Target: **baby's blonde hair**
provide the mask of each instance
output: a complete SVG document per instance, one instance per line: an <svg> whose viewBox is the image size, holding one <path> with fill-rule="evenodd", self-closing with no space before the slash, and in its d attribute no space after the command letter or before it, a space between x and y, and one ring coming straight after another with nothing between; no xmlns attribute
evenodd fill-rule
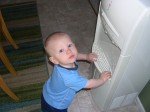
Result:
<svg viewBox="0 0 150 112"><path fill-rule="evenodd" d="M55 32L51 34L46 38L46 39L44 43L44 48L48 56L50 57L50 55L47 49L47 47L50 41L56 38L59 38L63 36L68 36L68 37L70 36L66 33L62 32Z"/></svg>

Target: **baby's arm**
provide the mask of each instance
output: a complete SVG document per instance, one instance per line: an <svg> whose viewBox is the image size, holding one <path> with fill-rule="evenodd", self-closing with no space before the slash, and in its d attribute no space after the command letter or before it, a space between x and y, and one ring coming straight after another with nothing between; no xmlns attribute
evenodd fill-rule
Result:
<svg viewBox="0 0 150 112"><path fill-rule="evenodd" d="M96 61L97 57L98 56L94 53L84 54L78 53L77 58L77 60L85 60L91 62L92 62Z"/></svg>
<svg viewBox="0 0 150 112"><path fill-rule="evenodd" d="M99 79L89 79L86 84L84 88L94 88L100 86L106 82L111 76L111 72L107 71L103 72L101 73L103 74L101 74Z"/></svg>

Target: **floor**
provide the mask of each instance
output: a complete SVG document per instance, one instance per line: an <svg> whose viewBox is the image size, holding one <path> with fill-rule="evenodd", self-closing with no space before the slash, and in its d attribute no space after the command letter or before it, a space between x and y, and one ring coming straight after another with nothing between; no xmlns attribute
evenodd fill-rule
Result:
<svg viewBox="0 0 150 112"><path fill-rule="evenodd" d="M37 0L37 4L39 13L41 28L43 40L44 41L47 36L51 33L57 31L62 31L67 33L71 36L77 47L79 52L86 53L91 52L91 49L94 38L96 23L96 19L97 17L95 13L89 3L88 0ZM68 110L68 112L102 112L96 105L92 99L92 94L91 96L90 90L80 90L82 91L78 92ZM90 78L93 76L89 75L89 70L90 64L85 62L79 62L79 72L88 78ZM134 104L129 106L109 111L110 112L138 112L137 109L136 104ZM52 68L52 66L48 63L47 63L49 72ZM5 0L5 3L10 2L9 0ZM16 2L20 2L24 0L17 0L16 1ZM95 3L94 4L98 1L95 0L91 0ZM34 1L32 0L25 0L26 1ZM96 7L97 10L97 4L94 8Z"/></svg>

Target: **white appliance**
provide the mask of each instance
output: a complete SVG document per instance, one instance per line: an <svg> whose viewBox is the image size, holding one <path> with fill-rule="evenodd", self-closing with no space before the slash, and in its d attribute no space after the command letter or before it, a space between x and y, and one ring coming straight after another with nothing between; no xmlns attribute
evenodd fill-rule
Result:
<svg viewBox="0 0 150 112"><path fill-rule="evenodd" d="M92 48L92 51L98 53L98 60L93 64L92 71L95 76L92 77L97 78L102 71L109 70L112 72L112 78L103 85L97 88L91 90L92 95L94 100L100 109L105 111L108 110L128 105L133 103L150 78L150 57L149 59L150 53L150 0L101 0L97 21L97 25L96 29L95 38Z"/></svg>

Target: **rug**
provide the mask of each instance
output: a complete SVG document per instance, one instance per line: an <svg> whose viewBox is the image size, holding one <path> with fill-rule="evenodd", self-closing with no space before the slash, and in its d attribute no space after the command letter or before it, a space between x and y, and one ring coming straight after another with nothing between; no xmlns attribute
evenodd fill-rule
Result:
<svg viewBox="0 0 150 112"><path fill-rule="evenodd" d="M5 67L1 61L0 62L0 73L3 77L8 86L9 86L14 93L18 96L20 100L19 101L15 101L13 100L9 97L0 89L0 112L17 112L22 112L23 110L24 109L29 111L27 112L40 112L40 98L42 87L44 82L48 77L47 66L46 68L45 58L43 50L43 44L41 34L39 19L37 9L36 2L24 2L26 3L12 4L7 5L3 6L0 6L3 16L10 33L15 41L19 47L19 49L14 49L5 39L1 33L0 36L0 40L4 46L4 49L10 61L16 70L18 74L17 76L13 77Z"/></svg>

